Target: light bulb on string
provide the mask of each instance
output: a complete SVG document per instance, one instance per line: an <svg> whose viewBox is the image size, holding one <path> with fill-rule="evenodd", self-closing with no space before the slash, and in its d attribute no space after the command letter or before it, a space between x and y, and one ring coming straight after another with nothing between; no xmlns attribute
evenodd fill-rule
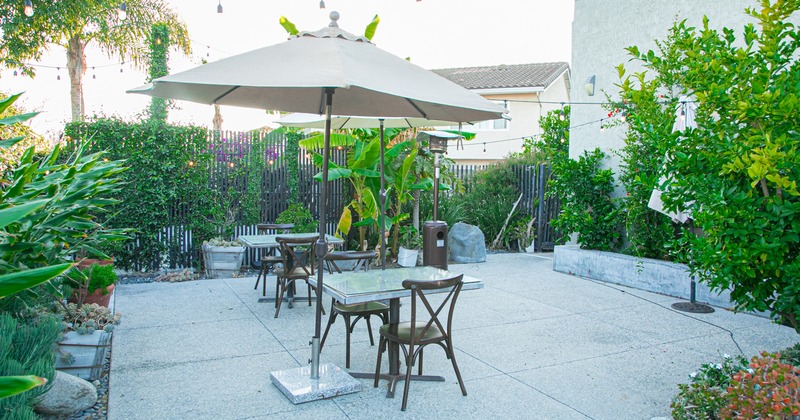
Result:
<svg viewBox="0 0 800 420"><path fill-rule="evenodd" d="M685 108L686 110L686 102L681 102L680 114L679 116L681 121L685 121L686 115Z"/></svg>
<svg viewBox="0 0 800 420"><path fill-rule="evenodd" d="M207 57L210 57L210 46L207 46Z"/></svg>
<svg viewBox="0 0 800 420"><path fill-rule="evenodd" d="M217 8L217 12L218 14L222 14L223 12L223 8L221 4L221 0L220 0L218 5Z"/></svg>
<svg viewBox="0 0 800 420"><path fill-rule="evenodd" d="M627 115L625 111L623 110L620 115L620 121L624 123L627 119Z"/></svg>
<svg viewBox="0 0 800 420"><path fill-rule="evenodd" d="M604 119L601 119L600 122L600 132L605 132L605 126L604 128L603 123Z"/></svg>
<svg viewBox="0 0 800 420"><path fill-rule="evenodd" d="M273 165L274 164L274 160L273 159L269 159L268 163L269 165Z"/></svg>
<svg viewBox="0 0 800 420"><path fill-rule="evenodd" d="M486 144L484 141L483 146L483 153L485 156L486 152Z"/></svg>
<svg viewBox="0 0 800 420"><path fill-rule="evenodd" d="M31 0L25 0L23 12L24 12L25 16L29 17L33 16L34 12L33 7Z"/></svg>
<svg viewBox="0 0 800 420"><path fill-rule="evenodd" d="M319 8L321 9L325 9L325 4L324 0L321 0L319 4Z"/></svg>
<svg viewBox="0 0 800 420"><path fill-rule="evenodd" d="M232 169L234 166L234 162L230 162L229 165Z"/></svg>
<svg viewBox="0 0 800 420"><path fill-rule="evenodd" d="M60 67L57 67L57 80L61 80L60 73Z"/></svg>
<svg viewBox="0 0 800 420"><path fill-rule="evenodd" d="M15 69L13 73L14 76L17 76L18 75L18 71Z"/></svg>
<svg viewBox="0 0 800 420"><path fill-rule="evenodd" d="M565 119L565 114L564 109L565 103L563 102L561 102L561 110L559 115L559 119L560 121L564 121Z"/></svg>
<svg viewBox="0 0 800 420"><path fill-rule="evenodd" d="M92 77L94 79L96 79L96 76L95 67L92 67L93 72Z"/></svg>
<svg viewBox="0 0 800 420"><path fill-rule="evenodd" d="M119 19L123 21L127 19L127 7L125 2L122 2L119 7L118 10L118 15Z"/></svg>

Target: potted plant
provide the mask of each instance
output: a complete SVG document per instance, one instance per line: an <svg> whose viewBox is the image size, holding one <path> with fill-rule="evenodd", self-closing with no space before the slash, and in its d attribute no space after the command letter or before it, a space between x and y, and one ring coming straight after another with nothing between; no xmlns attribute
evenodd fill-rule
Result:
<svg viewBox="0 0 800 420"><path fill-rule="evenodd" d="M73 269L66 275L65 284L73 293L65 293L65 296L71 296L70 301L80 305L87 303L95 303L101 306L108 307L118 278L114 268L113 264L102 264L94 263L88 267L83 269Z"/></svg>
<svg viewBox="0 0 800 420"><path fill-rule="evenodd" d="M94 380L98 378L107 350L110 345L111 333L114 327L119 324L121 314L113 311L107 307L92 303L65 303L53 305L53 311L62 322L63 336L55 349L56 369L64 371L87 380Z"/></svg>
<svg viewBox="0 0 800 420"><path fill-rule="evenodd" d="M202 247L206 276L210 278L222 278L231 277L238 273L241 267L246 248L239 240L227 241L222 238L214 238L203 242Z"/></svg>
<svg viewBox="0 0 800 420"><path fill-rule="evenodd" d="M417 263L419 251L422 247L422 238L419 234L418 230L411 226L400 226L400 238L403 244L399 247L397 264L403 267L415 267Z"/></svg>
<svg viewBox="0 0 800 420"><path fill-rule="evenodd" d="M298 203L293 203L276 218L276 223L283 224L288 224L290 223L294 225L293 232L296 233L306 233L317 232L319 227L318 221L314 220L313 216L307 208Z"/></svg>

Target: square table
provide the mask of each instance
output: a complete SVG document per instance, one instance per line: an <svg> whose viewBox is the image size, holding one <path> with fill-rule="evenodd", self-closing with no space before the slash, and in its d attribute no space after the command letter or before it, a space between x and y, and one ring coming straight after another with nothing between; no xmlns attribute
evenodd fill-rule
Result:
<svg viewBox="0 0 800 420"><path fill-rule="evenodd" d="M242 235L237 238L248 247L258 249L266 249L270 251L280 246L276 240L277 237L291 238L295 239L299 238L318 237L319 233L310 232L308 233L292 233L282 234L260 235ZM325 234L326 243L338 246L344 244L344 240L331 235ZM285 299L291 304L294 299L294 287L292 287ZM261 297L257 302L274 302L276 298L268 297ZM298 299L303 300L306 298L299 298ZM266 278L263 280L266 282ZM321 264L319 267L322 268Z"/></svg>
<svg viewBox="0 0 800 420"><path fill-rule="evenodd" d="M457 273L430 266L402 268L383 270L372 270L364 272L353 272L324 276L322 290L339 302L346 304L363 303L373 301L390 299L389 324L399 324L399 304L400 298L411 296L411 290L403 288L402 283L405 279L424 280L439 280L457 276ZM387 398L393 398L396 383L405 378L405 374L400 374L399 363L399 344L391 342L388 349L389 369L389 374L381 374L381 378L390 380L387 392ZM483 288L484 284L481 280L473 277L464 276L462 290L471 290ZM412 375L412 379L430 381L444 381L444 377L425 375ZM352 376L358 378L374 378L374 373L366 373L350 372ZM310 277L309 282L316 288L317 282L315 277ZM425 294L435 292L434 290L427 290ZM448 288L440 291L447 292Z"/></svg>

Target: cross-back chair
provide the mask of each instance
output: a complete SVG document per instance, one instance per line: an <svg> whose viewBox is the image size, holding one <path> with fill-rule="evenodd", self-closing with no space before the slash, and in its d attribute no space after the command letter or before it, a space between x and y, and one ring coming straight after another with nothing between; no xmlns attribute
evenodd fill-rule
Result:
<svg viewBox="0 0 800 420"><path fill-rule="evenodd" d="M411 290L411 321L384 325L380 329L380 336L374 386L377 387L380 374L382 354L389 342L398 343L402 349L406 359L406 373L402 405L401 410L406 410L413 365L418 361L418 374L422 376L423 364L423 349L430 344L437 344L443 348L448 359L450 359L463 395L467 394L455 357L452 340L451 331L454 309L463 284L463 274L452 278L433 281L427 280L404 280L401 286ZM427 291L450 289L443 300L435 309L428 298ZM442 317L446 312L446 322L442 323ZM420 320L427 316L427 320ZM423 313L421 318L418 312Z"/></svg>
<svg viewBox="0 0 800 420"><path fill-rule="evenodd" d="M260 281L263 277L264 280L262 284L262 295L266 297L266 277L270 269L274 269L275 264L281 262L281 256L278 254L276 255L274 248L268 248L265 254L261 256L259 260L261 264L260 270L253 290L257 290ZM258 235L281 234L290 233L294 227L294 224L290 223L286 224L257 224L256 226Z"/></svg>
<svg viewBox="0 0 800 420"><path fill-rule="evenodd" d="M311 295L312 287L308 281L310 276L313 276L315 272L315 257L314 246L317 241L318 237L314 236L295 238L282 237L278 236L276 239L279 245L279 249L281 256L282 267L274 269L277 277L278 289L276 292L276 309L275 318L278 318L284 294L292 295L296 281L301 280L305 281L308 289L308 305L311 306ZM293 301L291 296L289 302L289 308L293 308Z"/></svg>
<svg viewBox="0 0 800 420"><path fill-rule="evenodd" d="M366 322L370 340L370 345L374 346L374 341L370 319L374 315L380 318L384 325L388 320L389 306L381 302L370 302L354 304L343 304L333 299L331 306L331 310L326 328L320 343L320 352L324 346L328 334L337 317L341 316L344 321L346 329L346 368L350 368L350 352L351 334L359 320L364 319ZM331 252L326 255L326 263L332 263L327 267L332 274L334 268L341 274L341 269L335 265L335 261L355 261L353 271L357 271L359 267L363 267L364 271L369 271L369 263L376 255L375 251L344 251L340 252Z"/></svg>

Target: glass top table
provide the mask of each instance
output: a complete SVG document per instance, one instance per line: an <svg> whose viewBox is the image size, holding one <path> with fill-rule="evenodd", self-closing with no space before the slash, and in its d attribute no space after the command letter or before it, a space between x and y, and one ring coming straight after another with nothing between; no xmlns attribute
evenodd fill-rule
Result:
<svg viewBox="0 0 800 420"><path fill-rule="evenodd" d="M277 237L298 238L303 238L319 236L319 233L309 232L311 233L293 233L283 234L261 235L242 235L237 238L247 246L253 248L277 248L278 244L276 240ZM331 235L325 234L326 242L335 245L340 245L344 243L344 240Z"/></svg>
<svg viewBox="0 0 800 420"><path fill-rule="evenodd" d="M405 279L423 280L438 280L455 277L458 273L429 266L402 268L383 270L377 269L361 272L349 272L323 276L323 291L338 301L345 304L353 304L388 299L390 304L389 315L389 324L397 324L401 321L399 313L400 298L411 296L411 290L403 288L402 283ZM380 378L388 380L387 398L393 398L396 385L399 380L405 380L405 375L400 375L400 353L399 344L389 341L388 350L389 372L380 374ZM484 285L481 280L473 277L464 276L462 290L482 289ZM440 376L426 375L412 375L413 380L444 382L444 378ZM351 376L358 378L374 378L375 373L361 372L349 372ZM317 287L317 277L310 277L308 282ZM426 294L436 293L435 289L426 291ZM448 292L450 289L442 289L441 292Z"/></svg>

